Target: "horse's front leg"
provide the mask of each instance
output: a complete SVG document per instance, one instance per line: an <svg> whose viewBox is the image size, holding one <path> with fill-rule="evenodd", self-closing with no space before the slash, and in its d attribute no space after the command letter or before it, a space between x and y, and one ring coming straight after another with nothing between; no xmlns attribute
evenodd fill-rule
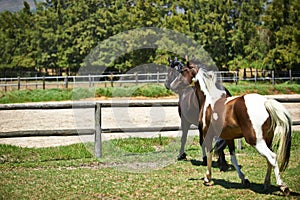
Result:
<svg viewBox="0 0 300 200"><path fill-rule="evenodd" d="M198 127L199 133L199 143L202 149L202 158L203 160L202 165L207 166L207 157L205 147L203 144L203 134L202 127L199 123Z"/></svg>
<svg viewBox="0 0 300 200"><path fill-rule="evenodd" d="M212 153L213 152L209 151L207 153L207 169L206 174L204 179L204 183L205 185L209 185L209 184L211 180L212 175L211 171L212 163Z"/></svg>
<svg viewBox="0 0 300 200"><path fill-rule="evenodd" d="M182 116L181 121L182 132L181 141L181 145L178 157L177 158L178 161L183 160L185 160L186 159L185 146L187 140L187 136L190 125L189 121L188 123Z"/></svg>
<svg viewBox="0 0 300 200"><path fill-rule="evenodd" d="M210 183L212 176L211 167L212 169L212 153L213 155L212 150L213 150L212 147L213 136L209 135L206 135L204 142L202 146L205 147L207 154L207 168L204 180L204 184L206 185L210 185Z"/></svg>

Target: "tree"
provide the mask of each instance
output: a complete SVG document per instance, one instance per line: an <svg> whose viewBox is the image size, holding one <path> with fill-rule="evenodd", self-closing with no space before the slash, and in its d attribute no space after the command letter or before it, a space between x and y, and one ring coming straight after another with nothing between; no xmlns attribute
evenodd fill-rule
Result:
<svg viewBox="0 0 300 200"><path fill-rule="evenodd" d="M186 0L180 1L160 0L156 1L148 0L106 0L102 1L96 0L47 0L36 3L36 10L32 10L28 3L24 2L24 8L17 12L0 12L0 69L9 68L18 69L36 69L42 72L47 71L58 74L65 72L75 74L80 67L86 65L86 56L91 63L90 64L104 67L111 71L125 72L136 66L147 63L167 64L167 57L176 54L174 50L166 50L166 44L172 47L176 47L177 54L182 54L183 51L189 51L188 47L176 44L172 35L163 35L160 41L144 40L145 38L154 37L151 32L138 32L136 38L143 41L144 47L137 48L129 38L118 38L126 45L114 43L111 47L117 52L127 52L123 54L113 53L91 61L96 55L88 56L98 44L104 43L107 39L132 30L147 27L166 28L179 32L201 44L211 57L219 69L248 68L264 68L269 67L277 70L296 69L300 62L299 49L300 45L299 20L300 0L251 0L247 1L235 0L218 1L214 0ZM199 59L206 59L199 54ZM144 48L147 44L150 48Z"/></svg>
<svg viewBox="0 0 300 200"><path fill-rule="evenodd" d="M263 19L265 27L270 30L271 36L271 46L264 60L264 62L269 64L271 67L277 71L280 71L286 69L296 69L300 62L300 56L299 52L300 44L300 23L299 19L300 11L300 0L273 0L267 7L266 13Z"/></svg>

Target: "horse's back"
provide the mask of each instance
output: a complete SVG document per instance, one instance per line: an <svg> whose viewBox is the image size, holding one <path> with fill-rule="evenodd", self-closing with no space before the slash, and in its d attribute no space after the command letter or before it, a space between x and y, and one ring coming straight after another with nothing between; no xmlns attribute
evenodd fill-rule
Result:
<svg viewBox="0 0 300 200"><path fill-rule="evenodd" d="M266 121L269 116L269 115L265 107L265 103L267 100L267 98L261 95L257 94L248 94L244 95L245 104L247 108L247 112L251 121L255 126L255 124L260 125Z"/></svg>

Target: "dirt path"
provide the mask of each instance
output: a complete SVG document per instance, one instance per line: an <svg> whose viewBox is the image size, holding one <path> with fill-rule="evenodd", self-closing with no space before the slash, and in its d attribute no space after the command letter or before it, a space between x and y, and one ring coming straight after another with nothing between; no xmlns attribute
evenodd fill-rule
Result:
<svg viewBox="0 0 300 200"><path fill-rule="evenodd" d="M62 109L52 110L48 109L46 110L0 110L0 134L2 132L24 130L48 130L71 129L94 129L94 109ZM102 109L102 124L103 128L118 128L141 127L151 127L155 126L159 127L168 126L180 126L180 119L178 115L177 107L156 107L123 108L111 107ZM39 147L52 146L67 145L82 142L80 141L94 140L92 136L53 136L49 137L34 137L12 138L0 138L0 144L9 144L28 147ZM300 103L285 103L284 106L290 111L293 120L300 120ZM127 133L123 134L105 134L106 139L114 138L118 136L127 137L132 135L132 133ZM139 99L136 101L172 101L177 102L176 98L168 99L150 100L143 100ZM177 130L176 132L164 133L165 134L179 135L180 134ZM300 126L293 126L294 129L300 130ZM155 136L156 132L147 136ZM113 100L104 100L108 102ZM197 134L194 130L193 134Z"/></svg>

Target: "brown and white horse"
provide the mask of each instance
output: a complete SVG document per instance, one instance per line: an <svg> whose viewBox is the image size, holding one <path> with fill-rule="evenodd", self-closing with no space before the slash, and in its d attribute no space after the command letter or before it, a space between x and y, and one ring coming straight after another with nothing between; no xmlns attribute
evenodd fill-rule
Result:
<svg viewBox="0 0 300 200"><path fill-rule="evenodd" d="M278 102L274 100L266 98L258 94L247 94L242 96L232 97L226 97L225 91L216 87L217 78L214 72L199 68L194 80L199 82L198 92L202 92L205 96L204 105L200 111L200 117L199 121L202 127L204 136L204 144L207 151L207 156L208 160L205 183L211 182L211 170L212 156L211 152L212 146L212 140L215 136L219 136L225 140L230 140L244 137L247 143L254 147L259 153L267 159L268 166L264 184L264 189L268 188L270 184L270 177L272 168L274 168L276 182L284 194L289 194L289 189L280 177L280 171L284 171L287 167L289 162L291 143L291 119L287 110ZM241 171L235 155L231 153L231 161L236 169L243 184L249 185L249 182ZM272 145L279 145L277 155L271 150ZM279 168L278 162L282 162Z"/></svg>
<svg viewBox="0 0 300 200"><path fill-rule="evenodd" d="M196 90L195 86L191 86L194 71L186 69L182 63L175 58L174 60L169 59L170 68L169 67L165 82L165 87L171 90L179 95L179 101L178 110L181 120L182 135L181 140L181 146L178 158L180 160L186 159L186 154L184 150L187 138L188 131L191 125L199 126L199 114L200 110L199 105L203 100L199 101L196 95ZM226 171L229 167L225 159L224 149L226 145L225 141L221 140L216 144L218 150L216 151L219 156L218 163L221 171ZM202 151L203 155L203 165L206 165L207 161L206 153L203 144L203 137L201 133L202 128L198 127L199 131L199 142L201 147L203 147ZM178 77L177 81L175 83L174 80ZM234 148L234 142L233 145Z"/></svg>

